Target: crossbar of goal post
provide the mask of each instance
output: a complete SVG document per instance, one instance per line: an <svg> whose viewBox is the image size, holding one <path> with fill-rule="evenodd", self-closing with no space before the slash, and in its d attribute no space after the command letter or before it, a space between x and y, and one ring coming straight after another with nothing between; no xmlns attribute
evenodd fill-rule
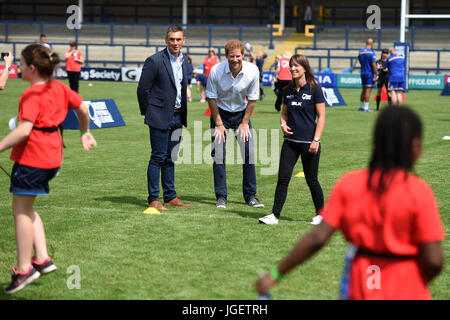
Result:
<svg viewBox="0 0 450 320"><path fill-rule="evenodd" d="M402 0L401 3L401 11L400 32L400 42L405 42L405 37L406 27L408 23L408 19L450 19L450 14L409 14L409 0Z"/></svg>

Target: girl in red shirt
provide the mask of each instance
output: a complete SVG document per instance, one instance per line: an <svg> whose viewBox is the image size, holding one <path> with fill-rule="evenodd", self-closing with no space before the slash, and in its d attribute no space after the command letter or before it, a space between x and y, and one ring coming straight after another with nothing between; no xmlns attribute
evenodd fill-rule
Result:
<svg viewBox="0 0 450 320"><path fill-rule="evenodd" d="M84 149L88 151L97 144L94 138L89 132L89 113L87 107L83 104L81 96L66 85L52 78L53 73L60 60L57 54L52 52L47 48L37 44L27 46L22 52L20 61L21 65L22 79L30 82L31 86L20 96L19 105L18 126L0 142L0 153L12 147L11 159L15 162L12 170L10 191L13 195L12 205L16 234L17 258L17 266L13 268L12 282L4 291L9 294L16 292L20 290L43 274L55 271L56 267L47 252L45 232L41 218L33 207L36 196L50 193L48 183L56 174L62 162L62 139L57 127L64 121L69 108L75 109L78 116L81 134L81 142ZM32 258L33 247L35 254Z"/></svg>
<svg viewBox="0 0 450 320"><path fill-rule="evenodd" d="M274 76L275 80L275 91L277 98L275 104L275 109L278 111L282 110L281 109L283 96L284 88L288 86L292 81L292 76L290 70L289 62L292 55L289 51L285 51L282 58L279 60L277 68Z"/></svg>
<svg viewBox="0 0 450 320"><path fill-rule="evenodd" d="M79 91L79 81L81 69L81 66L84 62L81 51L78 50L77 43L73 40L70 44L70 50L66 51L65 55L66 63L66 69L68 76L69 84L71 89L77 92Z"/></svg>
<svg viewBox="0 0 450 320"><path fill-rule="evenodd" d="M381 112L378 118L374 135L374 149L368 169L353 171L342 176L334 188L322 213L323 221L302 238L289 255L274 269L255 283L256 290L264 295L285 274L297 265L307 260L324 245L336 230L340 229L347 241L351 244L346 257L346 264L341 283L341 299L432 299L428 287L429 282L440 273L443 265L443 255L440 243L446 236L440 219L436 200L430 187L421 179L410 173L421 152L422 125L418 116L408 108L389 106Z"/></svg>

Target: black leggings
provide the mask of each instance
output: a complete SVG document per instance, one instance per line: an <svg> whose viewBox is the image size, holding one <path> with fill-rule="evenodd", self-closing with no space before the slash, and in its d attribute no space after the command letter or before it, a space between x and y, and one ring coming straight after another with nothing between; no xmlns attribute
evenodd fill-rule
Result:
<svg viewBox="0 0 450 320"><path fill-rule="evenodd" d="M79 84L80 72L74 71L67 71L70 88L75 91L78 92L79 88Z"/></svg>
<svg viewBox="0 0 450 320"><path fill-rule="evenodd" d="M275 84L275 92L277 96L277 98L275 104L275 109L278 111L282 110L281 109L282 102L283 98L283 88L290 84L293 81L289 80L277 80L277 82Z"/></svg>
<svg viewBox="0 0 450 320"><path fill-rule="evenodd" d="M300 155L301 157L303 169L308 187L309 187L315 208L317 214L324 204L323 192L318 179L318 172L321 147L319 145L319 152L315 155L308 152L310 145L309 143L298 143L287 140L285 140L282 146L280 158L277 187L276 187L274 203L272 213L278 218L280 217L282 209L286 199L289 184L292 174L292 172Z"/></svg>

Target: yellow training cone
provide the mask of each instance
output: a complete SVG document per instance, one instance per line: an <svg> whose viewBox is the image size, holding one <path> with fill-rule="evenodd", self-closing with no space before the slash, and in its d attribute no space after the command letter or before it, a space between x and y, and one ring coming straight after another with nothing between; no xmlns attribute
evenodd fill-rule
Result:
<svg viewBox="0 0 450 320"><path fill-rule="evenodd" d="M144 212L143 210L143 214L161 214L160 211L159 212L156 208L152 207L148 207Z"/></svg>
<svg viewBox="0 0 450 320"><path fill-rule="evenodd" d="M294 176L296 177L300 177L298 178L305 177L304 172L299 172L299 173Z"/></svg>

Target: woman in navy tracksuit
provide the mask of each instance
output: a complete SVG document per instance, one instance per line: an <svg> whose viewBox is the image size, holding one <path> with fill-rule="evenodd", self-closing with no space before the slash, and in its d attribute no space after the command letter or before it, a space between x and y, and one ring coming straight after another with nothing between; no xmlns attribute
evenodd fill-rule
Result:
<svg viewBox="0 0 450 320"><path fill-rule="evenodd" d="M284 91L282 112L280 120L281 126L284 136L284 142L281 151L278 178L272 214L259 219L259 223L270 224L277 224L285 201L293 169L299 157L301 157L304 174L315 206L316 214L311 224L317 224L321 223L321 217L317 214L324 204L323 192L318 179L318 171L321 147L320 140L325 124L325 101L321 87L316 81L306 57L302 55L293 55L290 60L289 65L293 80L291 85Z"/></svg>

